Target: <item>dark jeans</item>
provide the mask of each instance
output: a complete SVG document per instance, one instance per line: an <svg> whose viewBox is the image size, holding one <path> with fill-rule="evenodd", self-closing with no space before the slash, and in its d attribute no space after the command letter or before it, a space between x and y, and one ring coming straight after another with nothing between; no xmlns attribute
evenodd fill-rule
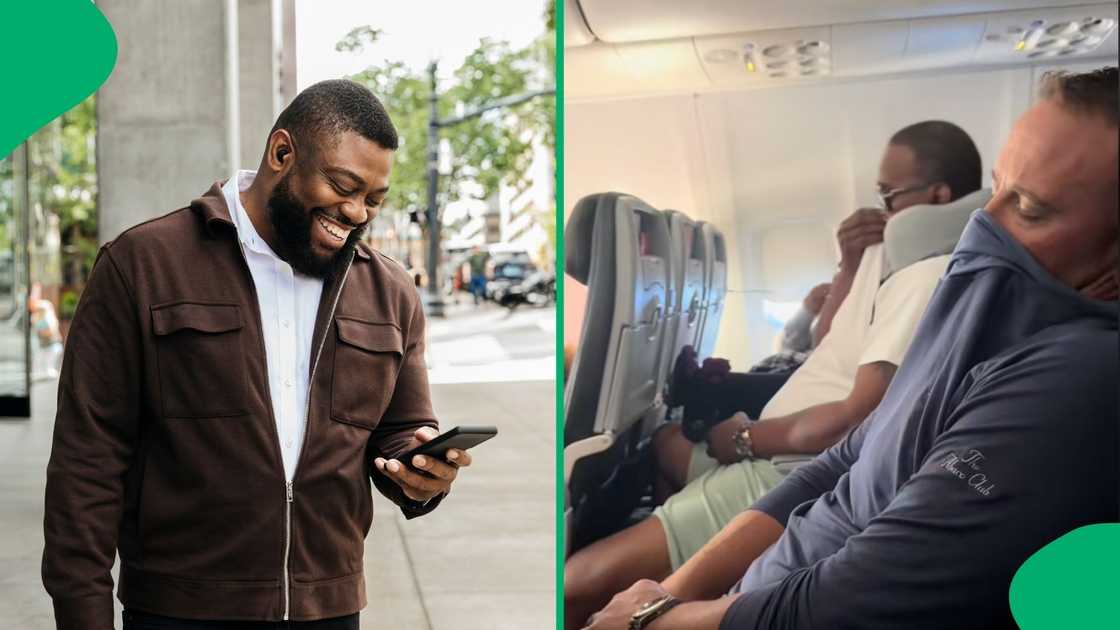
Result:
<svg viewBox="0 0 1120 630"><path fill-rule="evenodd" d="M128 609L123 611L123 630L333 630L359 630L359 614L315 621L287 621L269 622L247 621L194 620L171 618Z"/></svg>

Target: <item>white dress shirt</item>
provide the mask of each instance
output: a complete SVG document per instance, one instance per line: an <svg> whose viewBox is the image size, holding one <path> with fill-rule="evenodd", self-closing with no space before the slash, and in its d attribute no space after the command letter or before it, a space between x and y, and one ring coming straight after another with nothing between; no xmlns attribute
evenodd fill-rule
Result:
<svg viewBox="0 0 1120 630"><path fill-rule="evenodd" d="M294 476L306 429L306 415L309 390L309 371L312 337L323 285L322 279L295 273L289 264L282 260L259 235L241 202L239 192L246 190L255 178L256 171L241 170L228 180L223 190L256 289L266 352L269 386L286 479L289 483Z"/></svg>

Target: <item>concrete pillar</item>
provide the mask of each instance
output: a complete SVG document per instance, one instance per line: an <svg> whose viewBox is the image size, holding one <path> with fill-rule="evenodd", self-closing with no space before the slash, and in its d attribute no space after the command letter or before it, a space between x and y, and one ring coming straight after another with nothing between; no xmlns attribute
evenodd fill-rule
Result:
<svg viewBox="0 0 1120 630"><path fill-rule="evenodd" d="M111 76L97 94L98 124L99 240L108 241L130 226L182 206L230 173L232 151L236 141L230 107L232 93L229 60L233 51L227 26L231 11L228 0L190 0L138 3L131 0L101 0L98 5L113 26L118 42L118 62Z"/></svg>
<svg viewBox="0 0 1120 630"><path fill-rule="evenodd" d="M282 25L282 8L280 0L238 0L239 83L240 87L239 109L240 113L240 168L256 169L262 157L268 134L280 110L280 77Z"/></svg>
<svg viewBox="0 0 1120 630"><path fill-rule="evenodd" d="M298 87L296 57L296 37L295 0L279 0L281 5L281 35L280 58L280 91L281 97L280 110L287 106L296 96Z"/></svg>
<svg viewBox="0 0 1120 630"><path fill-rule="evenodd" d="M133 225L184 206L218 180L227 178L236 168L256 168L280 103L279 84L282 0L177 0L173 2L136 2L132 0L99 0L98 5L115 29L119 48L118 63L110 78L97 94L98 124L99 241L106 242Z"/></svg>

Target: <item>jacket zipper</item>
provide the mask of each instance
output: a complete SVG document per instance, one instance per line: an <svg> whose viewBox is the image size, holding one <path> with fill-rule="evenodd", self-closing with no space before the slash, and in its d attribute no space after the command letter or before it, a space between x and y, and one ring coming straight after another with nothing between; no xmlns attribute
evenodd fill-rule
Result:
<svg viewBox="0 0 1120 630"><path fill-rule="evenodd" d="M288 568L290 552L291 532L291 508L293 501L293 489L292 482L286 482L286 489L285 531L284 562L285 569L283 577L285 597L285 605L284 620L288 620L290 603L290 577Z"/></svg>
<svg viewBox="0 0 1120 630"><path fill-rule="evenodd" d="M293 480L286 483L285 541L284 552L284 573L283 577L285 606L283 620L289 620L290 608L290 568L289 564L291 537L291 507L294 500L293 482L299 468L299 459L297 464L293 474ZM311 403L311 392L313 388L315 373L327 335L325 330L313 358L309 375L307 402L305 413L305 421L309 418ZM352 254L340 282L325 321L328 328L331 322L353 261L354 254ZM301 460L306 449L301 446L299 458ZM304 440L305 445L309 431L305 429Z"/></svg>

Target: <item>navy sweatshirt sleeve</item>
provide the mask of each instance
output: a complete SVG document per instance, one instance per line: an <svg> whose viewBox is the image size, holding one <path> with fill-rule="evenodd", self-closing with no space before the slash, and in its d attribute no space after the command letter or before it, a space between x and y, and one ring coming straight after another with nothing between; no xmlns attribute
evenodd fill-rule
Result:
<svg viewBox="0 0 1120 630"><path fill-rule="evenodd" d="M1094 333L1021 352L973 372L975 379L944 419L946 428L926 450L916 473L904 483L888 506L836 553L739 597L724 616L720 630L785 630L819 628L844 629L1001 627L1011 623L1007 602L1009 582L1022 562L1042 546L1079 526L1117 518L1117 366L1115 333ZM807 489L839 470L844 452L828 453L795 486ZM763 501L762 509L782 504L783 498Z"/></svg>
<svg viewBox="0 0 1120 630"><path fill-rule="evenodd" d="M793 510L802 503L815 500L833 489L841 478L857 460L867 428L873 419L872 415L850 432L840 441L806 464L794 470L776 487L753 504L751 509L764 512L785 526Z"/></svg>

